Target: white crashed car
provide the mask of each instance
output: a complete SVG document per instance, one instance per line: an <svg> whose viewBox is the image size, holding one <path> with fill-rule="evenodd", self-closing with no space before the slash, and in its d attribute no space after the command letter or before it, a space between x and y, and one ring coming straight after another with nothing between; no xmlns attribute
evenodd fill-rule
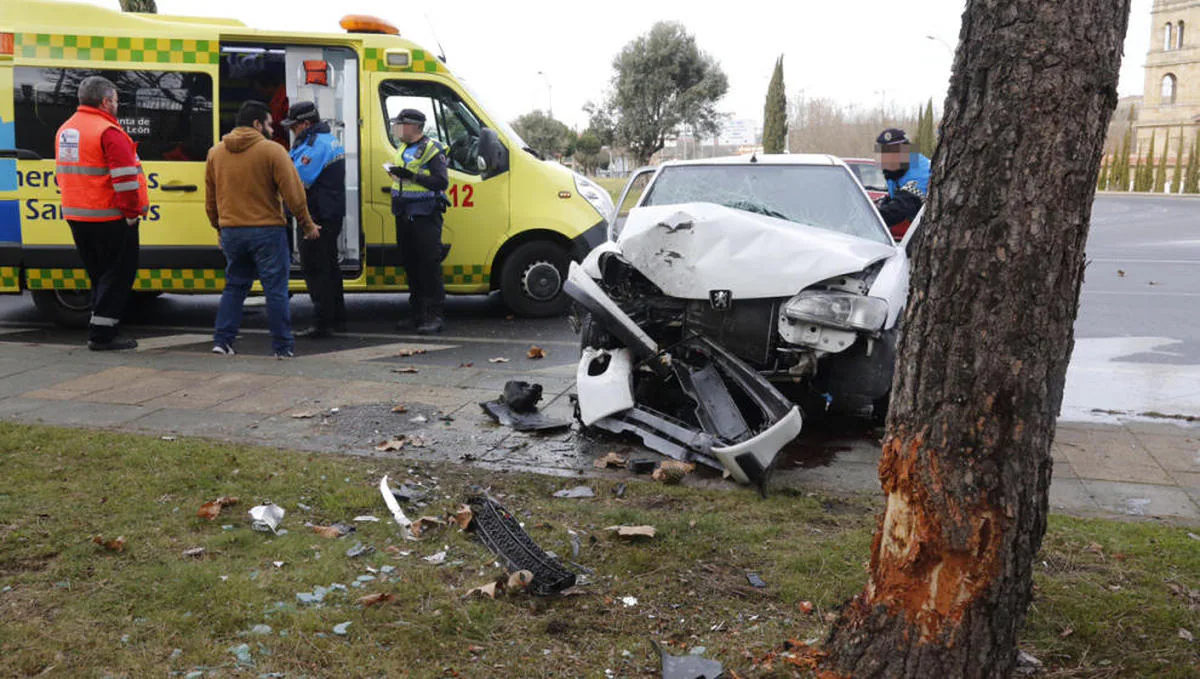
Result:
<svg viewBox="0 0 1200 679"><path fill-rule="evenodd" d="M857 179L840 159L824 155L766 155L674 162L638 171L631 179L618 206L634 202L627 216L612 215L609 241L594 249L581 264L572 264L566 289L581 308L581 359L578 368L578 416L586 427L639 436L647 446L675 458L704 463L763 490L779 450L800 433L804 409L884 410L893 376L898 321L906 301L909 270L906 248L915 228L897 245ZM631 198L631 190L643 186L640 197Z"/></svg>

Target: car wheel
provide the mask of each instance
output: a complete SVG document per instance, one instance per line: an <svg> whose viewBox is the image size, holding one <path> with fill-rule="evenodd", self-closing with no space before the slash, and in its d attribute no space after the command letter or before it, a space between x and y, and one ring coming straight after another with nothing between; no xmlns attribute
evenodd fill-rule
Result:
<svg viewBox="0 0 1200 679"><path fill-rule="evenodd" d="M565 311L570 301L563 289L569 265L569 257L564 249L549 241L532 241L519 246L506 258L501 271L500 290L503 301L516 314L528 317L545 317L559 315Z"/></svg>
<svg viewBox="0 0 1200 679"><path fill-rule="evenodd" d="M66 327L86 327L89 323L91 312L91 290L34 290L32 294L35 305L40 312L58 325Z"/></svg>

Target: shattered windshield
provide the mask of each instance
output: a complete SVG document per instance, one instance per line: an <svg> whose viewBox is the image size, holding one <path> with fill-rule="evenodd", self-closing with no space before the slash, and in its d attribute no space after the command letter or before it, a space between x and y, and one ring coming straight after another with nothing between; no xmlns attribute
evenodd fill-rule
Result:
<svg viewBox="0 0 1200 679"><path fill-rule="evenodd" d="M708 202L887 244L894 243L880 224L877 214L853 178L842 167L832 166L748 164L744 165L700 165L664 167L645 195L642 206L678 204L692 202Z"/></svg>

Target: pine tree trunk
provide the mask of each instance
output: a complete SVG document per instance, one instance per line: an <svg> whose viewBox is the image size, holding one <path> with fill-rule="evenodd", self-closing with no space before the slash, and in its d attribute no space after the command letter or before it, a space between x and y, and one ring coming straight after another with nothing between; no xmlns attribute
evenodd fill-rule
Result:
<svg viewBox="0 0 1200 679"><path fill-rule="evenodd" d="M879 470L887 505L872 547L869 581L864 591L844 608L827 641L827 669L852 677L1008 677L1015 663L1017 641L1032 595L1032 564L1045 532L1052 463L1049 451L1062 398L1084 268L1084 248L1106 129L1117 101L1116 85L1130 1L1082 0L1066 4L1033 0L968 0L943 118L924 224L917 243L892 402Z"/></svg>

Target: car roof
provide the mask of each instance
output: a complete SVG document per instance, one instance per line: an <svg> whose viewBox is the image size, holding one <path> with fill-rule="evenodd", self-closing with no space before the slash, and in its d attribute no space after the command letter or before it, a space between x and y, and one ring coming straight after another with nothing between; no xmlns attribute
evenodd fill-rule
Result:
<svg viewBox="0 0 1200 679"><path fill-rule="evenodd" d="M751 164L752 159L755 164L774 165L795 165L828 166L841 164L841 160L834 156L826 154L750 154L745 155L685 160L673 160L662 163L662 167L702 165L738 165Z"/></svg>
<svg viewBox="0 0 1200 679"><path fill-rule="evenodd" d="M874 159L870 158L850 158L844 157L840 159L845 163L850 164L870 164L874 165L878 163L878 161Z"/></svg>

